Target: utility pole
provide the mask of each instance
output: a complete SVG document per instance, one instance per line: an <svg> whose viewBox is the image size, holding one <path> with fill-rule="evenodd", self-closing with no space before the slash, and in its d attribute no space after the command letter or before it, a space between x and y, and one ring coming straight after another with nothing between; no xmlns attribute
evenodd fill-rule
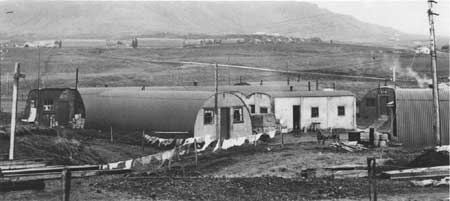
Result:
<svg viewBox="0 0 450 201"><path fill-rule="evenodd" d="M36 104L37 112L39 115L39 111L40 105L39 107L40 101L40 47L38 44L37 48L38 46L38 65L37 82L37 95Z"/></svg>
<svg viewBox="0 0 450 201"><path fill-rule="evenodd" d="M79 88L78 87L78 83L79 79L78 81L79 77L78 79L79 70L80 69L76 68L76 76L75 85L75 89Z"/></svg>
<svg viewBox="0 0 450 201"><path fill-rule="evenodd" d="M396 67L397 66L393 65L392 70L392 81L394 85L394 88L396 88Z"/></svg>
<svg viewBox="0 0 450 201"><path fill-rule="evenodd" d="M218 102L218 65L216 62L215 71L215 101L214 105L215 109L215 121L216 137L218 134L218 139L217 146L220 150L221 146L221 134L219 129L219 125Z"/></svg>
<svg viewBox="0 0 450 201"><path fill-rule="evenodd" d="M437 60L435 40L434 19L433 20L434 15L438 15L439 14L432 12L433 4L438 2L432 0L428 0L428 4L429 8L428 10L428 14L430 29L430 48L431 64L432 78L432 82L433 88L432 86L433 102L433 112L435 116L433 120L434 126L434 130L433 132L435 136L436 142L441 146L440 125L439 101L439 92L437 80Z"/></svg>
<svg viewBox="0 0 450 201"><path fill-rule="evenodd" d="M290 83L289 76L289 64L287 60L286 64L287 72L287 85L291 84Z"/></svg>
<svg viewBox="0 0 450 201"><path fill-rule="evenodd" d="M230 66L230 56L228 56L227 59L228 69L227 67L228 71L228 85L232 86L231 85L231 72L229 64Z"/></svg>
<svg viewBox="0 0 450 201"><path fill-rule="evenodd" d="M1 65L0 68L0 112L2 112L1 97L2 97L1 94L2 96L1 89ZM0 54L1 54L0 57L1 55L0 60L0 65L2 61L3 63L4 57L4 53L3 46L4 48L3 44L2 44L1 48L2 47L0 51L1 51Z"/></svg>
<svg viewBox="0 0 450 201"><path fill-rule="evenodd" d="M12 109L11 116L10 141L9 160L14 160L14 144L16 125L17 105L17 101L19 84L19 80L20 78L24 78L25 76L24 74L20 74L20 63L15 63L14 85L13 84Z"/></svg>

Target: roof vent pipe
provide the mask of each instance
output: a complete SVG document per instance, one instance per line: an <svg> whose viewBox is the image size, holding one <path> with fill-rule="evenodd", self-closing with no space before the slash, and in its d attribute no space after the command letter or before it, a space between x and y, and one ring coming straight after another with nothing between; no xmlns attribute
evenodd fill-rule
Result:
<svg viewBox="0 0 450 201"><path fill-rule="evenodd" d="M319 80L317 78L316 83L316 90L319 90Z"/></svg>
<svg viewBox="0 0 450 201"><path fill-rule="evenodd" d="M290 91L293 91L293 86L290 86Z"/></svg>
<svg viewBox="0 0 450 201"><path fill-rule="evenodd" d="M311 83L312 82L308 81L308 91L311 91Z"/></svg>
<svg viewBox="0 0 450 201"><path fill-rule="evenodd" d="M193 81L193 86L198 86L198 82L197 81Z"/></svg>

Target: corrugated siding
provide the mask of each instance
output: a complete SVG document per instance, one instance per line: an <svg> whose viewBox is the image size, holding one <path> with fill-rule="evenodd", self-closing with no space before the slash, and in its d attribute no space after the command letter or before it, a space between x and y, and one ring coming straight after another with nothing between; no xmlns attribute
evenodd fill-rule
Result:
<svg viewBox="0 0 450 201"><path fill-rule="evenodd" d="M131 131L140 130L144 129L150 131L188 131L193 132L194 128L196 115L206 100L212 96L213 92L189 91L149 91L129 90L118 88L80 88L79 90L86 108L86 127L96 129L107 129L111 126L116 129Z"/></svg>
<svg viewBox="0 0 450 201"><path fill-rule="evenodd" d="M434 146L439 144L435 141L435 137L433 133L433 117L434 119L433 110L432 93L431 89L396 89L395 93L396 99L396 118L397 124L396 128L399 141L400 142L407 146ZM440 89L439 99L440 105L441 139L442 144L449 144L449 101L450 91L447 89Z"/></svg>

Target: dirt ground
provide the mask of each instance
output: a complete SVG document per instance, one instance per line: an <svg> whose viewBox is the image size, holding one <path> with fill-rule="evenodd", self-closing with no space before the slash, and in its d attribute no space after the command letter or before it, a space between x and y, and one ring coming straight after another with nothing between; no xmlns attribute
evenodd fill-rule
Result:
<svg viewBox="0 0 450 201"><path fill-rule="evenodd" d="M199 164L196 168L192 155L182 157L182 161L175 161L171 170L150 168L124 175L105 176L72 180L71 200L218 200L368 200L368 178L335 179L331 177L301 178L301 170L308 168L325 168L333 165L350 164L365 164L366 158L372 156L393 159L390 163L392 170L403 166L423 152L419 150L411 150L400 147L394 147L382 149L374 149L352 153L345 152L331 148L328 144L322 145L317 144L313 135L295 136L290 134L284 136L285 145L280 147L281 136L256 146L248 145L214 153L204 153L199 156ZM378 179L377 186L380 200L448 200L449 187L413 187L409 181L394 181L386 179ZM60 181L46 181L46 188L42 190L0 193L0 200L61 200L61 186ZM98 146L94 143L99 139L90 139L91 145Z"/></svg>
<svg viewBox="0 0 450 201"><path fill-rule="evenodd" d="M343 180L323 179L312 180L290 179L275 177L235 178L213 178L209 177L183 178L128 178L120 176L110 176L101 178L77 179L72 181L71 200L85 201L90 200L98 201L115 200L133 201L150 200L349 200L368 200L367 179L347 179ZM377 185L379 200L448 200L448 187L413 187L406 181L398 181L380 180ZM46 189L42 191L29 191L0 193L0 200L19 201L17 200L55 201L60 200L62 195L60 181L48 181Z"/></svg>
<svg viewBox="0 0 450 201"><path fill-rule="evenodd" d="M18 135L16 136L15 159L22 159L43 158L48 159L50 165L70 165L93 164L99 164L124 160L140 157L140 156L153 154L162 151L158 147L146 146L143 151L139 138L133 138L132 134L125 136L121 136L117 135L113 143L111 143L108 135L91 130L81 130L83 131L67 130L58 131L32 128L23 125L18 127ZM9 136L0 136L0 155L4 156L8 154L9 148Z"/></svg>

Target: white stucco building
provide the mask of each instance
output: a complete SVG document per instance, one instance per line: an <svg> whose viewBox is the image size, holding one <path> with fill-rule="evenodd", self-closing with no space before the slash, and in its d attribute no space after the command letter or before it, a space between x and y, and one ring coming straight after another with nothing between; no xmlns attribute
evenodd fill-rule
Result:
<svg viewBox="0 0 450 201"><path fill-rule="evenodd" d="M288 92L279 92L271 93L273 100L275 117L280 120L281 125L287 127L288 130L293 130L306 128L311 129L311 128L328 129L326 128L352 129L356 129L356 99L353 93L346 91L292 91Z"/></svg>

